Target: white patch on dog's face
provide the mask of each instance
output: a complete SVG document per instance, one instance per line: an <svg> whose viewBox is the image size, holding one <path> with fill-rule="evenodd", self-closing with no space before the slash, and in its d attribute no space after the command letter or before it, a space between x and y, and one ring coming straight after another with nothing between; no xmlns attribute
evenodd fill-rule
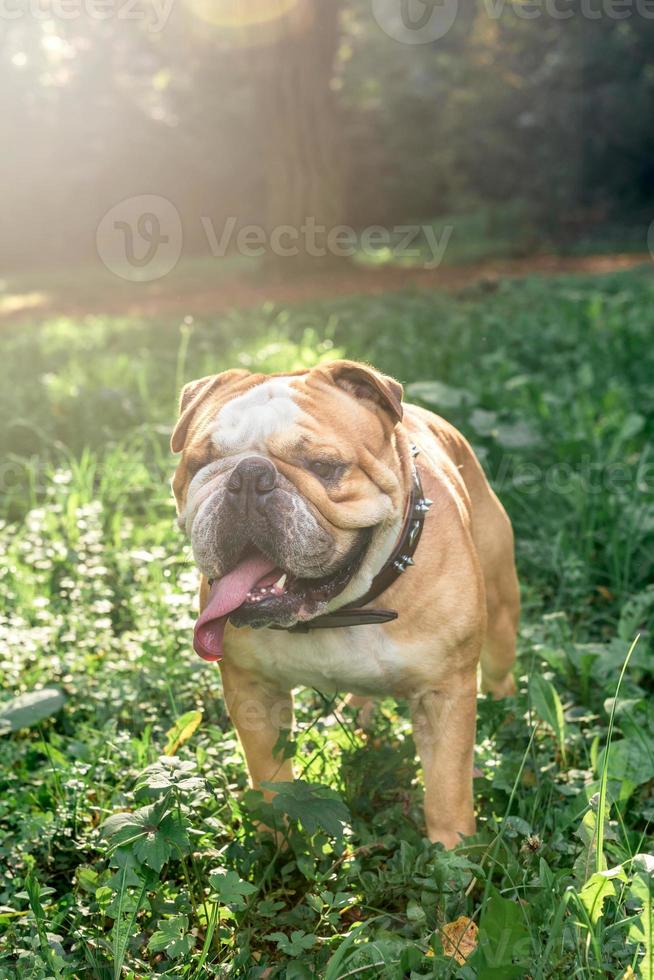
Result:
<svg viewBox="0 0 654 980"><path fill-rule="evenodd" d="M258 385L230 401L221 409L217 417L217 423L212 435L212 439L218 450L223 453L238 452L249 450L266 451L266 440L271 436L290 428L300 413L300 409L293 398L293 390L290 379L282 378L275 378Z"/></svg>

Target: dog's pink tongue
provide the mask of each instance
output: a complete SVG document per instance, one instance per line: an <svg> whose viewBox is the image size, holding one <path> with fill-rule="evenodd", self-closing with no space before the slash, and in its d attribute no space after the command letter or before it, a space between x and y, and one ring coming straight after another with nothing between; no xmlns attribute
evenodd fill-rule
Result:
<svg viewBox="0 0 654 980"><path fill-rule="evenodd" d="M196 622L194 633L194 649L199 656L208 661L220 661L223 656L223 637L226 623L230 613L243 604L250 589L263 577L277 567L262 554L245 560L224 577L214 582L211 588L207 604Z"/></svg>

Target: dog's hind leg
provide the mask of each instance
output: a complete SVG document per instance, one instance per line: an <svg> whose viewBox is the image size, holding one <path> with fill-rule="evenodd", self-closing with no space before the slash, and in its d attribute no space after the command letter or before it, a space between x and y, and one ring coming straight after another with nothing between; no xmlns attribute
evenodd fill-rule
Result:
<svg viewBox="0 0 654 980"><path fill-rule="evenodd" d="M519 590L514 561L514 539L511 523L501 503L489 485L478 462L464 440L459 446L459 468L471 498L472 534L485 585L487 618L486 637L481 654L481 689L498 698L514 693L515 683L512 672L515 660L516 638L519 615Z"/></svg>
<svg viewBox="0 0 654 980"><path fill-rule="evenodd" d="M513 670L516 654L516 638L520 609L519 587L515 568L513 532L509 519L496 497L488 490L477 500L473 535L484 580L486 612L486 630L480 658L482 690L497 699L515 693Z"/></svg>
<svg viewBox="0 0 654 980"><path fill-rule="evenodd" d="M343 704L356 710L357 714L357 722L360 728L367 732L371 727L372 719L375 708L375 701L372 697L349 694L345 699Z"/></svg>
<svg viewBox="0 0 654 980"><path fill-rule="evenodd" d="M481 689L497 699L515 693L515 680L513 674L516 652L516 638L520 608L518 584L511 554L506 556L506 563L502 569L495 572L495 577L486 581L487 626L486 635L481 654Z"/></svg>

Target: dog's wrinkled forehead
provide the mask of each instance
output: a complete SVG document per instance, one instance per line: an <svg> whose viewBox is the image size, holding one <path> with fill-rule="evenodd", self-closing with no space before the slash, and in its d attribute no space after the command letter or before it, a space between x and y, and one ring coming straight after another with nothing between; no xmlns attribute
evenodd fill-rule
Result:
<svg viewBox="0 0 654 980"><path fill-rule="evenodd" d="M270 437L287 431L296 423L302 413L294 397L296 391L291 378L277 377L264 382L235 397L222 406L217 414L211 438L218 452L227 453L248 448L263 452Z"/></svg>

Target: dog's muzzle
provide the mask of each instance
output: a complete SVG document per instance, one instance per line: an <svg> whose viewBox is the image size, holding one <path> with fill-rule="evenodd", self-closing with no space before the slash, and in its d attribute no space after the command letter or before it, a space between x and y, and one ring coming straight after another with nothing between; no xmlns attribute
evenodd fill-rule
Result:
<svg viewBox="0 0 654 980"><path fill-rule="evenodd" d="M232 471L228 479L226 489L226 502L231 509L240 516L245 516L250 510L259 510L269 494L274 490L277 484L278 472L273 462L263 456L253 455L240 460Z"/></svg>

